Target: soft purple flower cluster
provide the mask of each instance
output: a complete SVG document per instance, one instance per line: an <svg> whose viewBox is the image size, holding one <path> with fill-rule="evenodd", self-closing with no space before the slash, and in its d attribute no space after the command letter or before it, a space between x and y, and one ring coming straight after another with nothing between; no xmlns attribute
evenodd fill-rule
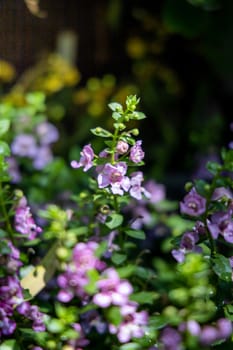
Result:
<svg viewBox="0 0 233 350"><path fill-rule="evenodd" d="M15 230L23 235L26 235L29 240L32 240L36 238L38 234L42 232L42 231L41 227L37 226L32 216L30 207L29 207L27 203L27 199L23 196L19 201L15 211L15 223L14 221Z"/></svg>
<svg viewBox="0 0 233 350"><path fill-rule="evenodd" d="M112 306L116 306L119 307L122 320L118 326L111 324L109 326L110 333L117 335L118 340L122 343L128 342L131 338L143 336L148 319L148 314L144 311L138 312L137 310L138 304L129 300L133 290L132 285L126 280L121 279L115 269L111 267L107 268L106 264L98 258L96 257L95 252L99 245L95 242L90 241L87 243L78 243L74 248L72 259L65 272L58 276L58 285L61 289L58 294L58 300L65 303L76 297L80 298L84 304L88 302L92 302L100 308L105 309ZM96 291L93 296L89 295L85 288L89 282L88 271L93 270L94 269L100 272L100 276L96 283Z"/></svg>
<svg viewBox="0 0 233 350"><path fill-rule="evenodd" d="M184 233L181 239L179 248L171 250L173 257L179 262L184 262L185 254L189 252L202 252L201 248L197 244L199 241L200 235L205 235L209 232L213 240L217 240L221 236L227 243L233 243L233 211L231 202L232 198L232 194L230 190L222 187L217 187L214 191L211 198L212 202L220 201L224 199L224 210L212 212L212 214L207 217L205 221L198 220L192 230ZM183 201L180 204L181 213L196 217L205 213L206 209L206 199L198 194L194 186L189 193L185 196Z"/></svg>
<svg viewBox="0 0 233 350"><path fill-rule="evenodd" d="M144 157L144 153L141 147L142 141L137 141L134 146L129 149L129 145L125 142L120 140L117 144L116 148L116 152L114 156L114 163L108 162L109 155L108 150L101 151L98 157L102 158L106 158L106 162L104 165L100 165L96 167L98 187L102 189L105 188L109 188L113 194L122 195L127 192L134 198L141 200L143 194L149 197L149 194L143 186L142 188L143 176L143 172L135 172L128 176L127 175L128 167L126 161L122 161L117 157L124 155L124 157L128 151L129 153L129 160L136 164L141 162ZM89 170L94 164L94 152L90 144L87 144L81 152L81 157L79 162L73 160L70 165L74 168L84 167L84 171Z"/></svg>
<svg viewBox="0 0 233 350"><path fill-rule="evenodd" d="M56 127L52 124L46 121L40 123L33 129L31 133L23 132L15 136L11 145L11 149L13 157L10 157L8 161L9 163L9 171L12 176L12 180L15 182L20 181L20 174L17 168L17 164L16 157L22 157L27 158L32 160L32 164L34 168L40 170L42 169L53 160L53 155L51 149L51 145L58 140L59 135Z"/></svg>
<svg viewBox="0 0 233 350"><path fill-rule="evenodd" d="M210 346L215 342L225 340L231 336L233 328L231 321L225 318L219 318L214 325L207 325L201 326L197 321L193 320L189 320L186 322L179 325L177 330L170 326L165 327L162 331L159 339L162 345L162 350L179 350L183 349L182 341L183 339L183 334L188 332L191 335L197 338L200 345L205 347Z"/></svg>
<svg viewBox="0 0 233 350"><path fill-rule="evenodd" d="M0 278L0 338L13 334L17 326L16 322L14 318L16 312L21 315L27 319L32 321L32 328L37 332L44 331L45 329L44 321L43 320L44 316L39 310L37 306L31 305L27 302L24 301L23 290L20 283L19 275L19 269L22 265L18 249L10 242L6 240L6 243L9 248L9 252L4 254L0 255L0 263L5 269L6 276Z"/></svg>
<svg viewBox="0 0 233 350"><path fill-rule="evenodd" d="M106 266L105 263L100 260L95 256L95 252L99 245L95 242L90 241L87 243L79 243L74 247L73 252L72 261L68 265L66 271L58 276L58 285L61 289L58 294L58 300L65 303L70 301L75 297L81 298L84 300L88 299L88 295L84 288L89 283L88 274L89 269L95 269L99 271L103 270Z"/></svg>

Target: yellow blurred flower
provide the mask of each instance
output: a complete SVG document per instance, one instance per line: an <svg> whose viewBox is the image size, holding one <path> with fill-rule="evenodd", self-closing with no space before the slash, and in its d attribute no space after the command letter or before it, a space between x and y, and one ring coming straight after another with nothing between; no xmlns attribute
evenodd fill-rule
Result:
<svg viewBox="0 0 233 350"><path fill-rule="evenodd" d="M11 82L14 78L16 74L16 72L14 66L8 62L4 60L0 60L0 82L6 83Z"/></svg>
<svg viewBox="0 0 233 350"><path fill-rule="evenodd" d="M145 56L147 49L145 42L139 37L133 37L129 39L127 43L126 49L129 56L134 59L139 59Z"/></svg>

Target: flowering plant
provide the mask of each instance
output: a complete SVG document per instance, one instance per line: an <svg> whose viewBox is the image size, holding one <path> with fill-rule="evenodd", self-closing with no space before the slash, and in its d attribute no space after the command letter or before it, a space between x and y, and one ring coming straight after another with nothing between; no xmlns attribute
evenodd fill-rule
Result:
<svg viewBox="0 0 233 350"><path fill-rule="evenodd" d="M146 350L174 350L207 348L230 349L232 345L232 242L232 169L233 149L222 150L222 164L209 162L207 167L212 177L207 181L199 180L186 184L187 193L177 209L177 203L166 200L164 186L146 177L138 168L144 165L145 154L136 124L146 117L138 109L139 99L134 95L128 96L125 105L115 102L108 104L112 114L113 126L108 130L99 126L90 130L100 141L94 147L92 143L85 144L79 155L76 151L70 152L68 164L53 153L52 147L59 137L59 131L46 118L46 111L42 94L35 93L27 96L27 107L14 108L6 103L1 105L2 118L0 122L0 170L1 174L0 203L1 217L0 240L0 350L30 350L53 349L70 350L95 349ZM49 157L41 156L41 148L46 148Z"/></svg>

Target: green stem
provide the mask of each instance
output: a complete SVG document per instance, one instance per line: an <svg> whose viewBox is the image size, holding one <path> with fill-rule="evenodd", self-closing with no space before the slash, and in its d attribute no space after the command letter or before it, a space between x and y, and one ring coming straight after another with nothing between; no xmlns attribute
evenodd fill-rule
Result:
<svg viewBox="0 0 233 350"><path fill-rule="evenodd" d="M2 214L5 222L6 224L6 228L12 242L14 242L12 226L11 226L8 214L6 208L4 200L3 189L2 182L0 182L0 205L2 210Z"/></svg>

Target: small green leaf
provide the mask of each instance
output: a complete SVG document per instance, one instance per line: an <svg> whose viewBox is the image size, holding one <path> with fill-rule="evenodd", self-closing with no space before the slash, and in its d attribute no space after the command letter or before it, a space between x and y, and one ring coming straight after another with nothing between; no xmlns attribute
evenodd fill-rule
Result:
<svg viewBox="0 0 233 350"><path fill-rule="evenodd" d="M153 304L155 300L157 300L159 298L159 294L154 292L144 291L136 293L135 293L131 295L130 299L140 304Z"/></svg>
<svg viewBox="0 0 233 350"><path fill-rule="evenodd" d="M119 307L114 306L110 308L109 308L107 312L107 318L110 324L116 325L116 326L120 324L122 320L122 318Z"/></svg>
<svg viewBox="0 0 233 350"><path fill-rule="evenodd" d="M87 271L87 275L89 279L89 281L88 283L84 288L86 292L92 295L96 293L97 289L97 282L99 279L99 274L96 269L92 269Z"/></svg>
<svg viewBox="0 0 233 350"><path fill-rule="evenodd" d="M122 254L120 253L114 252L111 258L112 262L117 265L119 265L123 263L127 258L127 255L126 254Z"/></svg>
<svg viewBox="0 0 233 350"><path fill-rule="evenodd" d="M119 119L123 118L122 117L122 115L121 114L117 112L113 112L112 115L113 119L116 119L114 120L119 121Z"/></svg>
<svg viewBox="0 0 233 350"><path fill-rule="evenodd" d="M6 119L2 119L1 121L0 119L0 136L4 135L9 129L10 125L10 120Z"/></svg>
<svg viewBox="0 0 233 350"><path fill-rule="evenodd" d="M17 345L16 340L12 339L9 339L5 341L0 345L0 350L20 350L20 347Z"/></svg>
<svg viewBox="0 0 233 350"><path fill-rule="evenodd" d="M118 227L122 224L123 220L123 216L119 214L115 213L114 213L110 215L109 215L105 224L108 228L112 230L113 229L117 228Z"/></svg>
<svg viewBox="0 0 233 350"><path fill-rule="evenodd" d="M2 155L8 157L6 156L10 156L10 149L7 143L3 141L0 141L0 156Z"/></svg>
<svg viewBox="0 0 233 350"><path fill-rule="evenodd" d="M232 269L230 265L229 259L224 256L220 254L218 254L212 259L213 263L213 268L214 272L218 275L219 278L227 282L233 281L232 280Z"/></svg>
<svg viewBox="0 0 233 350"><path fill-rule="evenodd" d="M91 131L95 136L106 137L111 137L113 136L112 133L111 133L105 129L104 129L100 127L96 127L98 128L91 129Z"/></svg>
<svg viewBox="0 0 233 350"><path fill-rule="evenodd" d="M130 119L135 120L141 120L146 118L145 114L141 112L136 111L134 112L133 113L129 115Z"/></svg>
<svg viewBox="0 0 233 350"><path fill-rule="evenodd" d="M59 333L63 331L64 327L63 322L61 320L57 319L53 318L55 319L50 319L47 325L47 329L52 333Z"/></svg>
<svg viewBox="0 0 233 350"><path fill-rule="evenodd" d="M144 240L146 237L145 233L143 233L145 232L141 230L137 230L129 229L124 232L129 236L133 238L138 239Z"/></svg>
<svg viewBox="0 0 233 350"><path fill-rule="evenodd" d="M122 105L116 102L111 102L113 103L108 104L108 106L112 111L117 112L122 112L123 110L123 109Z"/></svg>
<svg viewBox="0 0 233 350"><path fill-rule="evenodd" d="M130 343L125 344L121 346L120 346L119 350L141 350L141 345L140 345L136 343L132 342Z"/></svg>

